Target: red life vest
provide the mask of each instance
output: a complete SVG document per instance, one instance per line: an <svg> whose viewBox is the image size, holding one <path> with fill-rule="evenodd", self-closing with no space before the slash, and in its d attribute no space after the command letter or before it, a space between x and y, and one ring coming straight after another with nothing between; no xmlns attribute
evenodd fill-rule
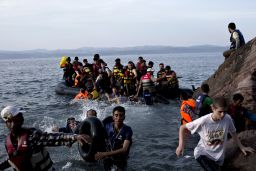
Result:
<svg viewBox="0 0 256 171"><path fill-rule="evenodd" d="M40 150L36 152L30 151L32 150L28 145L28 130L22 129L21 134L18 139L18 144L16 149L11 140L10 134L7 136L6 141L6 145L5 143L6 148L9 158L9 162L14 169L21 171L40 171L51 170L53 164L49 156L49 153L43 148Z"/></svg>
<svg viewBox="0 0 256 171"><path fill-rule="evenodd" d="M143 75L141 79L142 83L143 90L149 90L150 92L154 91L155 87L154 83L151 79L151 75L152 74L148 73L144 75Z"/></svg>
<svg viewBox="0 0 256 171"><path fill-rule="evenodd" d="M27 170L31 168L30 162L30 153L28 147L27 137L28 137L26 129L21 132L21 135L18 139L18 143L17 148L15 148L11 140L10 134L7 136L6 141L6 148L9 158L9 159L15 166L15 167L21 171L23 170Z"/></svg>

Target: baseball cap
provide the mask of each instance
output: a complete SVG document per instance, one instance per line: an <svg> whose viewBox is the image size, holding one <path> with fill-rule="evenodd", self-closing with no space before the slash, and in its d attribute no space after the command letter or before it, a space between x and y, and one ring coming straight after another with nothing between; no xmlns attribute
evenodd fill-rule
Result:
<svg viewBox="0 0 256 171"><path fill-rule="evenodd" d="M154 69L153 68L149 68L148 67L147 72L154 72Z"/></svg>
<svg viewBox="0 0 256 171"><path fill-rule="evenodd" d="M1 116L4 121L7 121L8 119L16 116L20 113L24 113L26 111L21 108L14 106L6 106L1 112Z"/></svg>

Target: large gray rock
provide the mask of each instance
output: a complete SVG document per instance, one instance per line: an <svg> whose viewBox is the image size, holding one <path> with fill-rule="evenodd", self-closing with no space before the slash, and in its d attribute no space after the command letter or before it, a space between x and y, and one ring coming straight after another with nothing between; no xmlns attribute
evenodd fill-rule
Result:
<svg viewBox="0 0 256 171"><path fill-rule="evenodd" d="M222 170L227 171L227 170L234 171L255 171L256 169L256 153L250 153L246 156L245 156L234 142L232 139L231 140L227 142L226 146L225 161ZM249 146L255 149L256 149L256 130L246 130L248 131L244 131L238 134L238 137L244 146Z"/></svg>
<svg viewBox="0 0 256 171"><path fill-rule="evenodd" d="M234 93L241 93L245 98L244 102L244 106L255 113L256 113L256 37L250 41L245 45L232 54L229 58L225 60L223 64L219 66L218 70L208 79L204 83L209 84L210 88L210 96L212 97L223 96L231 98Z"/></svg>
<svg viewBox="0 0 256 171"><path fill-rule="evenodd" d="M237 50L227 59L221 64L216 72L208 79L203 83L207 83L210 87L210 91L209 95L214 98L214 97L223 96L230 98L236 93L241 93L245 98L243 105L248 109L256 113L256 37L245 45ZM232 140L227 143L226 150L226 156L224 164L222 170L230 170L234 171L238 170L247 171L256 171L256 153L247 155L249 156L244 156L242 152L238 148ZM241 132L238 136L242 143L246 146L250 146L256 149L256 130L246 130L248 131ZM198 94L199 90L196 90L194 95Z"/></svg>

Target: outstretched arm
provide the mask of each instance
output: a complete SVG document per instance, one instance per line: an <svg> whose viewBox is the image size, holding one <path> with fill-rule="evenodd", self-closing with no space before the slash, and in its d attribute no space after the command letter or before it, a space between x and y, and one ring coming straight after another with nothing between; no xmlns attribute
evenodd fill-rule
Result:
<svg viewBox="0 0 256 171"><path fill-rule="evenodd" d="M184 135L185 137L185 132L187 129L185 125L182 125L179 130L179 144L176 150L176 154L178 157L182 154L183 155L185 144Z"/></svg>
<svg viewBox="0 0 256 171"><path fill-rule="evenodd" d="M140 90L142 86L141 83L142 85L141 79L138 85L137 92L135 96L137 98L139 94Z"/></svg>
<svg viewBox="0 0 256 171"><path fill-rule="evenodd" d="M246 147L242 145L240 140L238 138L236 132L235 132L231 133L231 134L234 141L238 146L245 156L246 154L247 156L247 152L253 153L256 151L254 149L250 147Z"/></svg>
<svg viewBox="0 0 256 171"><path fill-rule="evenodd" d="M88 135L82 134L82 135L67 133L50 133L39 131L41 130L32 129L30 134L28 138L30 142L32 145L47 146L61 146L63 145L70 146L77 141L80 143L86 143L90 144L91 143L91 139Z"/></svg>

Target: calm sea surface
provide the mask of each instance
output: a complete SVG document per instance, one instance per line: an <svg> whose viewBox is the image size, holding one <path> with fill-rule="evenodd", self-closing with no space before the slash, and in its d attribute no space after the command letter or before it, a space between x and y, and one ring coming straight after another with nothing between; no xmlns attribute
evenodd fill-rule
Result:
<svg viewBox="0 0 256 171"><path fill-rule="evenodd" d="M8 56L0 58L0 75L1 79L0 84L0 109L9 104L16 104L25 108L27 112L24 114L26 126L39 128L45 131L50 131L53 126L65 126L66 118L72 116L79 120L85 119L84 113L91 108L97 110L100 120L110 115L114 106L103 102L79 103L72 103L72 97L57 95L54 90L57 83L61 81L62 75L62 69L59 68L60 57L37 58L36 53L33 58L29 58L22 56L17 59ZM198 171L201 168L193 158L193 149L197 143L196 138L187 140L184 157L177 158L175 152L178 142L178 130L180 125L179 106L179 101L170 101L170 105L158 104L152 106L148 106L128 103L123 105L127 109L126 124L131 126L134 132L133 140L134 142L130 152L130 156L128 166L128 170L137 171L159 171L182 170ZM222 53L192 53L142 55L147 61L151 60L155 63L154 67L157 72L158 64L162 62L172 67L181 78L179 80L181 87L191 88L191 85L200 86L200 84L216 71L218 67L223 61ZM66 147L49 147L48 150L54 162L56 170L102 170L102 163L94 164L89 164L82 160L77 149L77 143L70 148ZM124 65L130 60L136 63L138 55L120 55L118 56L100 56L108 63L108 67L112 68L115 58L119 57ZM4 141L8 131L4 123L0 120L0 162L6 158L6 154L4 146ZM92 57L87 56L88 61L92 63ZM84 59L81 55L80 60Z"/></svg>

